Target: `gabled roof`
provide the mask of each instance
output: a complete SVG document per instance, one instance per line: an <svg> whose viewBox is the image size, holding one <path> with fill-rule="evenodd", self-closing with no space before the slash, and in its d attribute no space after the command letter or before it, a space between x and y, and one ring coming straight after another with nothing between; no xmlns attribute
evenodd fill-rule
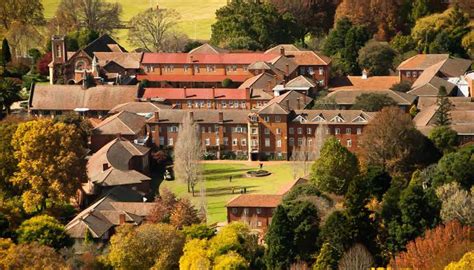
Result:
<svg viewBox="0 0 474 270"><path fill-rule="evenodd" d="M144 53L138 53L116 52L94 52L94 56L96 56L98 60L100 66L104 68L108 65L113 62L117 64L125 69L139 69L141 60Z"/></svg>
<svg viewBox="0 0 474 270"><path fill-rule="evenodd" d="M109 230L120 224L120 215L124 215L126 222L137 225L141 223L147 215L149 215L156 204L143 202L143 197L137 192L131 189L119 186L112 189L101 198L73 218L66 226L66 233L73 238L84 238L88 230L94 238L103 238Z"/></svg>
<svg viewBox="0 0 474 270"><path fill-rule="evenodd" d="M135 101L138 90L138 86L114 85L100 85L88 88L83 90L81 85L40 85L36 84L33 89L30 95L31 102L30 105L30 110L73 110L79 108L86 108L90 110L102 110L107 111L120 104Z"/></svg>
<svg viewBox="0 0 474 270"><path fill-rule="evenodd" d="M424 70L428 68L433 65L446 60L449 58L449 54L418 54L404 61L399 65L397 69L400 70Z"/></svg>
<svg viewBox="0 0 474 270"><path fill-rule="evenodd" d="M87 53L90 57L93 57L95 51L96 52L128 52L124 48L117 43L114 39L107 34L104 34L84 47L82 50Z"/></svg>
<svg viewBox="0 0 474 270"><path fill-rule="evenodd" d="M145 53L141 64L193 64L235 64L248 65L257 61L270 61L277 56L272 54L267 54L256 52L249 52L247 53L241 53L201 54L175 53Z"/></svg>
<svg viewBox="0 0 474 270"><path fill-rule="evenodd" d="M337 78L332 81L332 85L330 89L331 91L346 90L389 90L394 84L399 83L399 76L374 76L364 79L360 76L347 76L345 77L341 77Z"/></svg>
<svg viewBox="0 0 474 270"><path fill-rule="evenodd" d="M92 134L103 135L113 135L117 134L128 135L136 135L140 133L144 129L145 125L145 117L130 112L122 111L118 113L107 118L92 130Z"/></svg>
<svg viewBox="0 0 474 270"><path fill-rule="evenodd" d="M248 68L250 70L272 70L272 69L271 65L266 62L262 61L258 61L249 65Z"/></svg>
<svg viewBox="0 0 474 270"><path fill-rule="evenodd" d="M312 79L301 75L293 79L286 83L285 88L309 88L307 89L312 88L317 86L317 83Z"/></svg>
<svg viewBox="0 0 474 270"><path fill-rule="evenodd" d="M286 106L283 106L277 103L269 103L266 105L257 112L260 114L288 114L290 111L286 109Z"/></svg>
<svg viewBox="0 0 474 270"><path fill-rule="evenodd" d="M340 90L329 93L326 98L330 98L334 99L337 104L344 105L353 105L356 101L357 97L363 94L379 94L386 95L391 98L399 105L404 105L408 106L413 104L416 100L417 96L406 93L401 92L392 90Z"/></svg>
<svg viewBox="0 0 474 270"><path fill-rule="evenodd" d="M208 88L146 88L143 94L142 98L151 99L157 98L165 100L210 100L214 99L219 100L247 100L247 89L214 88L216 89ZM250 89L250 99L264 99L269 100L273 97L268 94L262 96L262 93L256 89Z"/></svg>
<svg viewBox="0 0 474 270"><path fill-rule="evenodd" d="M189 51L189 54L215 54L228 53L228 50L223 49L213 45L206 43L204 43L204 44L200 46L193 49L194 50Z"/></svg>
<svg viewBox="0 0 474 270"><path fill-rule="evenodd" d="M280 44L265 51L265 53L270 54L280 54L280 51L282 47L285 51L298 51L301 49L298 49L295 45L291 44Z"/></svg>
<svg viewBox="0 0 474 270"><path fill-rule="evenodd" d="M287 76L294 72L298 67L298 66L296 63L285 56L280 55L275 58L271 60L271 64L276 68L281 71Z"/></svg>
<svg viewBox="0 0 474 270"><path fill-rule="evenodd" d="M361 124L367 124L376 114L376 112L365 112L361 110L295 110L295 115L293 120L298 119L305 119L300 123L307 124L320 123L322 122L329 125L331 124L335 124L339 125L344 124L352 124L356 123ZM343 120L343 122L334 121L337 117Z"/></svg>
<svg viewBox="0 0 474 270"><path fill-rule="evenodd" d="M254 207L271 208L275 208L281 203L283 196L281 195L258 194L242 194L235 197L229 201L226 205L226 207Z"/></svg>
<svg viewBox="0 0 474 270"><path fill-rule="evenodd" d="M156 111L158 111L162 109L171 109L171 106L166 104L161 103L145 102L130 102L126 103L120 104L110 110L109 113L117 113L123 111L125 111L137 114L143 114L152 113Z"/></svg>
<svg viewBox="0 0 474 270"><path fill-rule="evenodd" d="M265 72L248 79L239 86L240 89L252 88L267 89L271 90L276 84L277 83L276 78L275 76L266 72Z"/></svg>
<svg viewBox="0 0 474 270"><path fill-rule="evenodd" d="M149 74L141 75L137 75L139 80L159 81L178 82L221 82L226 79L230 79L234 82L243 82L250 77L247 75L190 75L182 75L178 74L174 75L165 75Z"/></svg>
<svg viewBox="0 0 474 270"><path fill-rule="evenodd" d="M289 91L279 96L272 99L269 103L276 103L280 105L288 111L300 109L304 109L312 100L313 99L300 92L296 91Z"/></svg>
<svg viewBox="0 0 474 270"><path fill-rule="evenodd" d="M328 65L331 63L331 59L323 54L312 51L294 51L286 52L285 50L285 56L295 62L297 65L302 66L326 65Z"/></svg>
<svg viewBox="0 0 474 270"><path fill-rule="evenodd" d="M117 138L104 146L90 157L87 164L87 173L90 180L94 183L105 186L123 185L140 183L144 181L152 180L147 176L142 174L134 170L129 169L130 160L134 157L147 155L149 153L150 149L144 146L136 145L129 141L122 138ZM104 164L107 164L108 168L104 168Z"/></svg>
<svg viewBox="0 0 474 270"><path fill-rule="evenodd" d="M183 120L185 116L192 112L194 121L199 124L212 124L219 123L219 113L223 113L223 122L231 124L247 124L248 120L249 110L224 110L220 111L216 110L204 110L162 110L158 112L159 115L159 119L158 123L163 123L174 124L179 125ZM155 115L146 122L151 123L157 123Z"/></svg>
<svg viewBox="0 0 474 270"><path fill-rule="evenodd" d="M421 75L412 87L412 90L408 91L409 94L419 96L438 96L440 87L444 86L448 95L451 95L452 91L457 87L448 81L441 78L437 76L432 77L427 81L421 80L425 72Z"/></svg>

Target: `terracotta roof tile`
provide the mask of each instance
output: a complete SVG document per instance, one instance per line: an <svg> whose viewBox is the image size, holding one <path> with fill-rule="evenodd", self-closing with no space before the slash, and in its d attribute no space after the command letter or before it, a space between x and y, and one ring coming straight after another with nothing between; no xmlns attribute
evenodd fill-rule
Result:
<svg viewBox="0 0 474 270"><path fill-rule="evenodd" d="M248 120L249 110L224 110L220 111L216 110L161 110L159 113L159 123L180 124L186 115L193 111L193 116L194 120L198 123L205 123L214 124L219 122L219 113L223 113L223 122L230 124L247 124ZM150 123L156 123L156 119L154 115L152 118L147 121Z"/></svg>
<svg viewBox="0 0 474 270"><path fill-rule="evenodd" d="M136 135L140 133L144 129L145 125L145 117L130 112L122 111L105 119L91 131L93 134L108 135L122 134L123 135Z"/></svg>
<svg viewBox="0 0 474 270"><path fill-rule="evenodd" d="M242 53L202 54L174 53L145 53L141 64L184 64L188 63L189 64L193 63L198 64L239 64L248 65L254 62L259 61L270 61L278 55L261 53L256 52L254 53Z"/></svg>
<svg viewBox="0 0 474 270"><path fill-rule="evenodd" d="M226 207L254 207L271 208L275 208L281 203L283 195L254 194L241 194L234 198L229 201L226 205Z"/></svg>
<svg viewBox="0 0 474 270"><path fill-rule="evenodd" d="M375 76L364 79L360 76L349 76L345 77L341 77L334 80L333 79L332 86L329 91L346 90L389 90L394 84L399 83L399 76Z"/></svg>
<svg viewBox="0 0 474 270"><path fill-rule="evenodd" d="M159 81L180 82L221 82L225 79L230 79L235 82L243 82L250 77L247 75L163 75L148 74L144 75L139 75L137 76L139 80Z"/></svg>
<svg viewBox="0 0 474 270"><path fill-rule="evenodd" d="M399 65L397 69L400 70L423 70L433 65L446 60L449 58L449 54L418 54L404 61Z"/></svg>
<svg viewBox="0 0 474 270"><path fill-rule="evenodd" d="M119 113L117 112L125 111L137 114L143 114L152 113L156 111L158 111L162 109L171 109L171 106L166 104L149 102L127 102L129 103L120 104L110 110L109 113Z"/></svg>

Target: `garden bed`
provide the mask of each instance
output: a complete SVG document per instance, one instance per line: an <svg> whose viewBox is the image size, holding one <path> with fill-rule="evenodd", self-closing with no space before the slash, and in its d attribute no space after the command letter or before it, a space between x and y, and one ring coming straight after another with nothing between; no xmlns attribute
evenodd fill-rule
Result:
<svg viewBox="0 0 474 270"><path fill-rule="evenodd" d="M246 176L249 177L263 177L271 175L271 172L264 170L254 170L250 171L247 171Z"/></svg>

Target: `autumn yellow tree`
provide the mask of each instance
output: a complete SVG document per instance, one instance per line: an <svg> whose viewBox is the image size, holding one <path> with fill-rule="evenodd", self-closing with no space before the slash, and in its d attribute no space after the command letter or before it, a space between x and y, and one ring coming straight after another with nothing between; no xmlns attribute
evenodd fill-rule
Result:
<svg viewBox="0 0 474 270"><path fill-rule="evenodd" d="M14 155L18 162L18 170L10 180L21 189L23 206L27 212L32 212L44 210L49 204L60 204L68 201L70 197L74 195L80 185L86 178L86 171L84 155L86 150L82 147L80 134L74 126L61 123L54 123L50 120L44 119L21 123L18 127L12 139L12 143L14 150Z"/></svg>

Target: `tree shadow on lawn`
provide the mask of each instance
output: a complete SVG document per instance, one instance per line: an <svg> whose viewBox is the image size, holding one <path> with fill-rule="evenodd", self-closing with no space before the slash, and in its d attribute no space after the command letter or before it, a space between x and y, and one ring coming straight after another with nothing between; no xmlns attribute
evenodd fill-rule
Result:
<svg viewBox="0 0 474 270"><path fill-rule="evenodd" d="M206 181L229 181L229 177L232 176L233 180L241 179L247 177L243 174L232 174L228 175L221 175L209 176L205 177Z"/></svg>
<svg viewBox="0 0 474 270"><path fill-rule="evenodd" d="M224 175L229 176L229 174L234 174L232 173L247 171L251 169L247 168L237 169L232 169L221 168L217 169L204 170L203 176L214 175Z"/></svg>
<svg viewBox="0 0 474 270"><path fill-rule="evenodd" d="M247 186L243 185L245 186L234 186L234 194L232 194L232 186L221 187L215 188L206 188L206 196L211 197L216 197L224 195L239 195L244 188L246 188L248 195L248 193L252 193L251 189L259 186Z"/></svg>

